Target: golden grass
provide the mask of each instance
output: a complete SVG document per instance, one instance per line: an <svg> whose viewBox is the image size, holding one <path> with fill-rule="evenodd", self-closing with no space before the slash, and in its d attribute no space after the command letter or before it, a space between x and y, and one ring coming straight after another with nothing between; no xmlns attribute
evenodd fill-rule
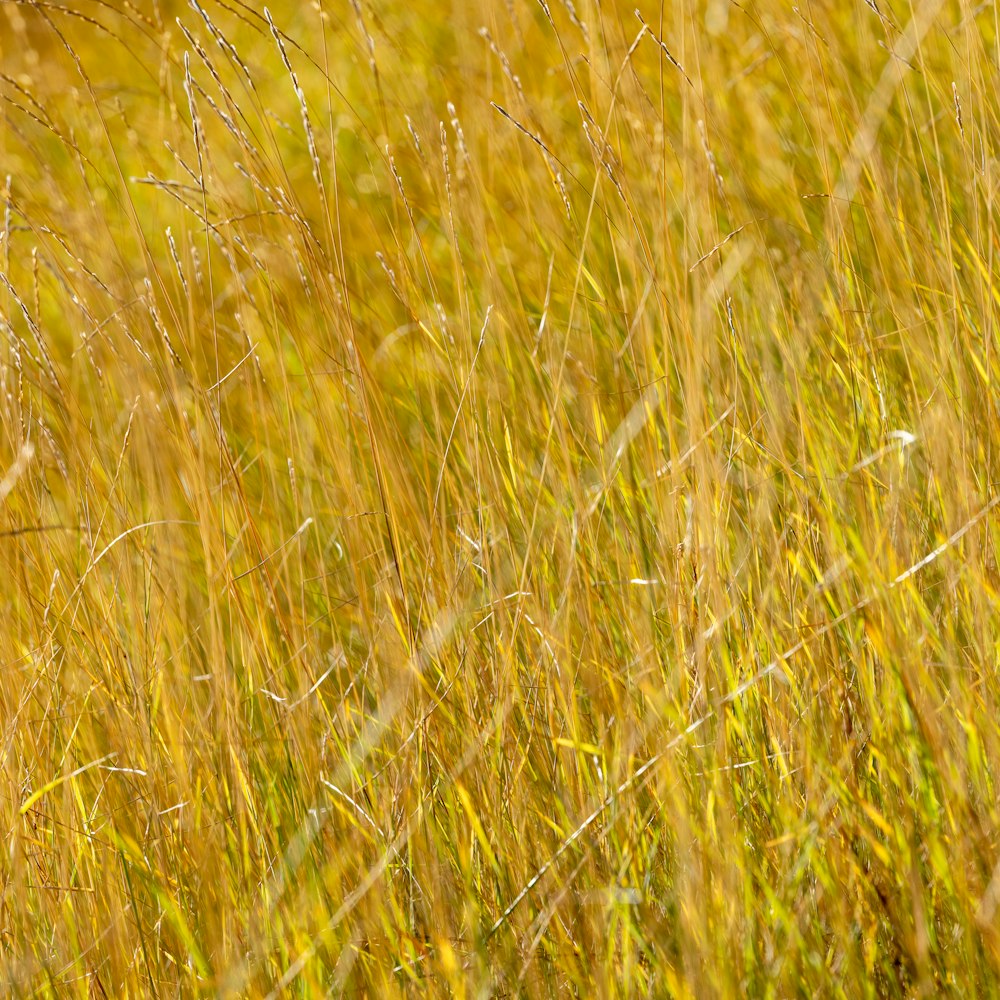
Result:
<svg viewBox="0 0 1000 1000"><path fill-rule="evenodd" d="M0 15L2 219L0 313L2 871L0 977L9 996L980 996L1000 993L1000 616L996 543L1000 282L997 7L964 0L645 3L581 0L276 2L137 0L2 1Z"/></svg>

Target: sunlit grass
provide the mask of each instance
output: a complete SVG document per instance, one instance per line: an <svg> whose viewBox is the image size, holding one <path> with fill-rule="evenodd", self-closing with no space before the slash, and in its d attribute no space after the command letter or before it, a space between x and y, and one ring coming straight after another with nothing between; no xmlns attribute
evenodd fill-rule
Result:
<svg viewBox="0 0 1000 1000"><path fill-rule="evenodd" d="M0 929L3 993L18 996L985 996L1000 992L1000 689L996 538L1000 285L998 34L995 5L956 1L632 5L604 0L290 3L4 2L0 3L0 422L2 873Z"/></svg>

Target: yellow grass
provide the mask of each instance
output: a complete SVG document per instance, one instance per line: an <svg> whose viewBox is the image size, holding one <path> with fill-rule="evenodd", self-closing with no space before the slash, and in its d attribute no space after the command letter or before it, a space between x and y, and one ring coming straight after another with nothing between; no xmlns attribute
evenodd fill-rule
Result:
<svg viewBox="0 0 1000 1000"><path fill-rule="evenodd" d="M270 10L237 0L4 0L0 5L0 426L0 756L0 978L4 995L27 997L983 996L1000 994L1000 601L998 597L999 37L995 4L962 0L696 0L665 4L627 0L276 0Z"/></svg>

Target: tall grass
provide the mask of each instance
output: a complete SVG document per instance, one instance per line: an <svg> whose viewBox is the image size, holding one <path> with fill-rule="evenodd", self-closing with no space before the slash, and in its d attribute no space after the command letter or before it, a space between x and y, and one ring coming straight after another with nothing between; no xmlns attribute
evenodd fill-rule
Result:
<svg viewBox="0 0 1000 1000"><path fill-rule="evenodd" d="M0 752L3 760L0 977L9 996L982 996L1000 993L1000 607L997 559L1000 73L996 5L965 0L643 3L583 0L284 2L134 0L1 3L0 460Z"/></svg>

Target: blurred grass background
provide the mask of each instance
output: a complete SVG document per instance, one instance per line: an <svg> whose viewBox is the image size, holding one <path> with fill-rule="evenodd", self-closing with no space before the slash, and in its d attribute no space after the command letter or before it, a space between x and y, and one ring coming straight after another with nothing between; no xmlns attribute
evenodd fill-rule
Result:
<svg viewBox="0 0 1000 1000"><path fill-rule="evenodd" d="M590 0L276 2L131 0L0 2L0 167L4 208L0 247L1 830L0 975L9 996L985 996L1000 993L1000 889L997 536L998 54L997 6L968 0L624 3Z"/></svg>

